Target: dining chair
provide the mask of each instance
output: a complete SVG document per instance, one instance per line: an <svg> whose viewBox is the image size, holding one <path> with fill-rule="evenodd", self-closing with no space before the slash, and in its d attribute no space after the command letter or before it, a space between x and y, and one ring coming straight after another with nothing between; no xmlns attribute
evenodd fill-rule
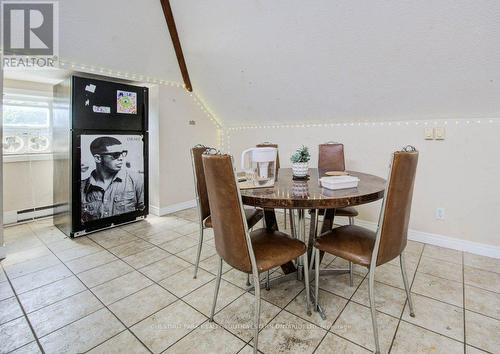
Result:
<svg viewBox="0 0 500 354"><path fill-rule="evenodd" d="M207 150L216 150L199 144L191 149L191 154L193 169L194 181L199 220L199 240L195 263L194 278L196 278L199 266L204 236L204 230L208 228L212 228L212 222L205 178L202 160L202 154ZM249 227L253 227L256 223L262 219L264 214L262 210L254 208L244 208L245 216Z"/></svg>
<svg viewBox="0 0 500 354"><path fill-rule="evenodd" d="M393 154L378 224L376 232L354 225L341 226L325 233L315 240L313 249L315 253L315 310L318 306L319 284L319 252L323 251L368 268L369 272L369 297L376 353L380 353L380 349L377 324L374 292L375 268L384 264L399 256L400 260L400 265L403 281L407 296L411 316L415 317L406 271L404 254L403 252L407 244L407 236L418 157L418 153L414 147L408 146L401 151L397 151Z"/></svg>
<svg viewBox="0 0 500 354"><path fill-rule="evenodd" d="M318 154L318 171L324 172L333 171L345 171L345 165L344 144L333 142L327 142L319 145ZM349 225L354 225L354 218L358 215L358 211L352 207L344 207L334 209L334 216L348 217ZM349 262L349 278L350 286L353 287L353 275L352 262ZM317 211L318 215L325 215L326 211L324 208Z"/></svg>
<svg viewBox="0 0 500 354"><path fill-rule="evenodd" d="M244 211L240 192L235 177L231 155L211 154L207 151L202 156L214 232L215 247L219 257L218 269L210 318L211 323L213 319L221 280L223 260L234 268L247 274L252 274L254 282L255 296L254 331L254 353L257 353L260 313L260 279L259 274L288 262L298 257L302 256L306 265L308 264L307 255L307 247L304 243L281 232L264 228L258 229L250 232ZM309 303L309 276L308 271L304 272L306 303L308 314L310 314Z"/></svg>

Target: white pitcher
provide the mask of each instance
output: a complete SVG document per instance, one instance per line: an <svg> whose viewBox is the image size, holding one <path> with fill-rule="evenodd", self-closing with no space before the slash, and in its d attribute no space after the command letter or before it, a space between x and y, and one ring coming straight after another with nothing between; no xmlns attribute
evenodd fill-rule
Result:
<svg viewBox="0 0 500 354"><path fill-rule="evenodd" d="M251 148L242 152L241 159L241 169L246 172L247 176L254 176L253 180L256 186L273 186L274 184L276 173L276 167L277 149L272 147L262 147L258 148Z"/></svg>

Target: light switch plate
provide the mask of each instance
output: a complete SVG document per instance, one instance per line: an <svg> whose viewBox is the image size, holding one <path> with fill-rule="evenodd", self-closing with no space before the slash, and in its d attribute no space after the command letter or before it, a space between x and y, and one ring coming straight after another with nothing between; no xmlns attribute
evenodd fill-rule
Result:
<svg viewBox="0 0 500 354"><path fill-rule="evenodd" d="M433 140L434 138L434 128L430 127L426 127L425 129L424 127L424 132L425 140Z"/></svg>
<svg viewBox="0 0 500 354"><path fill-rule="evenodd" d="M444 140L445 138L445 128L443 127L437 127L433 130L435 130L435 139L438 140Z"/></svg>

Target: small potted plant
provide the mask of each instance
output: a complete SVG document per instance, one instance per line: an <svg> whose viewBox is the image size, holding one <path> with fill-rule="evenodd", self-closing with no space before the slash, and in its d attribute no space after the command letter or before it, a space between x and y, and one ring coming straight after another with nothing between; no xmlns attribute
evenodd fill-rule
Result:
<svg viewBox="0 0 500 354"><path fill-rule="evenodd" d="M309 151L307 147L303 145L301 148L297 149L295 153L291 157L293 176L300 178L306 178L308 171L308 163L310 159L310 155Z"/></svg>

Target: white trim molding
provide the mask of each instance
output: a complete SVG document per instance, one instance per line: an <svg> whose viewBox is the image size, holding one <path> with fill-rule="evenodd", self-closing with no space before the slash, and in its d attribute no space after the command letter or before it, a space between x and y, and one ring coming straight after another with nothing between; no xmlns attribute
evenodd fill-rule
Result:
<svg viewBox="0 0 500 354"><path fill-rule="evenodd" d="M410 240L451 249L457 250L488 257L500 259L500 247L456 238L443 235L430 233L411 229L408 232L408 239ZM367 228L373 231L376 231L377 223L358 219L356 219L355 223L360 226ZM336 217L335 223L341 225L347 225L348 221L347 218Z"/></svg>
<svg viewBox="0 0 500 354"><path fill-rule="evenodd" d="M49 207L51 208L34 209L30 211L26 212L19 213L18 211L5 211L3 214L3 222L5 226L11 226L15 224L34 221L41 218L49 217L53 216L54 212L54 207Z"/></svg>
<svg viewBox="0 0 500 354"><path fill-rule="evenodd" d="M157 206L149 205L149 213L156 216L160 216L160 208Z"/></svg>
<svg viewBox="0 0 500 354"><path fill-rule="evenodd" d="M13 224L17 223L18 219L17 218L17 211L4 211L3 216L3 224L6 225Z"/></svg>
<svg viewBox="0 0 500 354"><path fill-rule="evenodd" d="M194 199L192 200L191 200L166 206L164 207L159 207L150 205L150 213L157 216L163 216L168 214L175 213L175 212L196 207L196 200Z"/></svg>

